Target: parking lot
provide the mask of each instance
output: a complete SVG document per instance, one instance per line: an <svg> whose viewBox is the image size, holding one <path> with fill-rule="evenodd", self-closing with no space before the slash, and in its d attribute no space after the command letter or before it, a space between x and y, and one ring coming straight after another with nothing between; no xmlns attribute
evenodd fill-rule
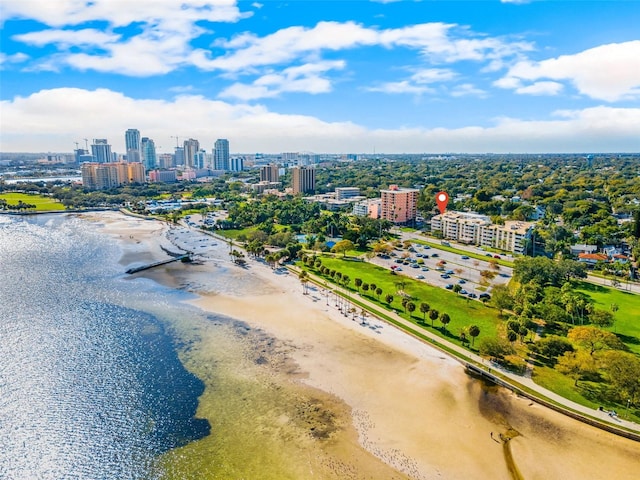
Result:
<svg viewBox="0 0 640 480"><path fill-rule="evenodd" d="M420 280L437 287L448 289L453 289L453 285L458 284L462 287L461 294L478 299L481 294L490 293L493 286L507 283L512 274L511 268L500 266L496 273L495 278L490 281L488 286L482 286L480 272L484 270L491 270L489 253L486 260L480 260L463 255L445 251L432 247L413 244L409 249L397 248L392 251L389 256L375 256L371 262L390 270L395 270L397 274Z"/></svg>

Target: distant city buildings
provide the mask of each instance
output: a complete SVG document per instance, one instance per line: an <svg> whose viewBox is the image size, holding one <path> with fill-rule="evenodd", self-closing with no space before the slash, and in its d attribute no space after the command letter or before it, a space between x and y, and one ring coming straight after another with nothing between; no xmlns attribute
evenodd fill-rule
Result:
<svg viewBox="0 0 640 480"><path fill-rule="evenodd" d="M111 188L120 186L124 184L141 183L145 183L145 172L143 164L138 162L114 162L108 163L88 162L81 165L82 182L84 187L91 190L98 190Z"/></svg>
<svg viewBox="0 0 640 480"><path fill-rule="evenodd" d="M177 181L177 174L176 170L153 170L149 172L149 182L156 183L173 183Z"/></svg>
<svg viewBox="0 0 640 480"><path fill-rule="evenodd" d="M230 171L229 160L229 141L226 139L217 139L214 145L213 154L213 170Z"/></svg>
<svg viewBox="0 0 640 480"><path fill-rule="evenodd" d="M278 165L274 164L265 165L260 167L260 182L279 182L279 169Z"/></svg>
<svg viewBox="0 0 640 480"><path fill-rule="evenodd" d="M143 137L141 141L141 146L143 161L146 170L150 170L157 167L157 157L155 148L155 144L153 140L147 137Z"/></svg>
<svg viewBox="0 0 640 480"><path fill-rule="evenodd" d="M232 172L239 172L243 171L244 167L244 158L242 157L237 156L235 157L231 157L229 160L229 170Z"/></svg>
<svg viewBox="0 0 640 480"><path fill-rule="evenodd" d="M294 194L315 193L315 168L300 166L291 168L292 182L292 193Z"/></svg>
<svg viewBox="0 0 640 480"><path fill-rule="evenodd" d="M141 162L141 138L139 130L135 129L128 129L125 133L125 139L126 157L128 162Z"/></svg>
<svg viewBox="0 0 640 480"><path fill-rule="evenodd" d="M193 139L189 139L184 141L183 147L184 149L184 161L183 166L191 168L197 168L196 163L196 157L200 149L200 145L198 140Z"/></svg>
<svg viewBox="0 0 640 480"><path fill-rule="evenodd" d="M101 163L111 163L113 160L113 156L111 150L111 146L106 139L94 139L91 146L91 150L94 162Z"/></svg>
<svg viewBox="0 0 640 480"><path fill-rule="evenodd" d="M415 221L417 213L417 201L419 193L419 189L403 188L391 184L387 190L381 190L381 218L390 221L395 224L406 224Z"/></svg>

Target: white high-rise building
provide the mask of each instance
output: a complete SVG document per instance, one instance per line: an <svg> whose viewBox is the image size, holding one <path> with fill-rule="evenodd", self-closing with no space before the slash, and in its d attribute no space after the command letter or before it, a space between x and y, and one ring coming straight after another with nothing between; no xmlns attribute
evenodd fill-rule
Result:
<svg viewBox="0 0 640 480"><path fill-rule="evenodd" d="M239 172L243 171L244 167L244 158L242 157L231 157L229 161L229 170L233 172Z"/></svg>

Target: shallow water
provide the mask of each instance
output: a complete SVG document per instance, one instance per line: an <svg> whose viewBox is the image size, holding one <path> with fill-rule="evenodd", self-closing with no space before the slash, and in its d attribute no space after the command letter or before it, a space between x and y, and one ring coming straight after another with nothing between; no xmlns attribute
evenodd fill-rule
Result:
<svg viewBox="0 0 640 480"><path fill-rule="evenodd" d="M0 227L0 479L116 478L121 479L151 478L158 454L207 435L210 428L207 421L194 418L198 397L204 390L202 382L186 371L179 361L173 344L157 317L140 309L144 303L171 313L172 296L181 296L147 281L126 281L118 261L122 253L114 242L99 235L85 222L66 216L40 216L36 217L2 217Z"/></svg>

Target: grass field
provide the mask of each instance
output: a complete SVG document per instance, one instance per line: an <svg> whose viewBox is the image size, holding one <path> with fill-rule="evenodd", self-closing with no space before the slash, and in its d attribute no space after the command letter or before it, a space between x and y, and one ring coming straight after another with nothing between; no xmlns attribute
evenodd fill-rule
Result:
<svg viewBox="0 0 640 480"><path fill-rule="evenodd" d="M608 329L617 334L621 339L630 349L633 353L640 354L640 296L632 293L622 291L614 288L610 288L585 282L581 282L578 290L589 296L594 302L596 308L611 311L611 305L614 304L618 306L618 310L614 315L616 320L614 325Z"/></svg>
<svg viewBox="0 0 640 480"><path fill-rule="evenodd" d="M449 314L451 321L447 327L448 334L443 334L439 320L435 320L433 332L449 340L457 340L462 327L477 325L481 331L479 338L486 336L496 336L498 327L500 322L497 310L484 305L480 302L472 300L454 293L405 276L391 274L389 270L366 262L360 262L339 258L322 257L322 264L330 269L334 269L351 278L350 286L352 290L356 291L354 284L355 277L362 279L363 283L374 284L383 290L379 300L371 291L367 292L366 298L384 307L388 306L384 301L386 294L391 294L395 297L391 307L404 317L409 319L409 314L404 312L401 304L402 298L397 293L400 287L399 282L404 281L404 292L411 296L417 307L412 316L411 320L418 325L418 320L422 320L422 313L418 310L421 302L428 303L431 308ZM430 329L431 322L427 314L426 322ZM365 296L364 292L360 292L361 296ZM318 274L315 270L311 272Z"/></svg>
<svg viewBox="0 0 640 480"><path fill-rule="evenodd" d="M50 197L38 195L32 195L21 193L4 193L0 195L0 199L5 199L9 205L17 205L19 201L36 206L35 211L43 211L66 210L63 204Z"/></svg>

